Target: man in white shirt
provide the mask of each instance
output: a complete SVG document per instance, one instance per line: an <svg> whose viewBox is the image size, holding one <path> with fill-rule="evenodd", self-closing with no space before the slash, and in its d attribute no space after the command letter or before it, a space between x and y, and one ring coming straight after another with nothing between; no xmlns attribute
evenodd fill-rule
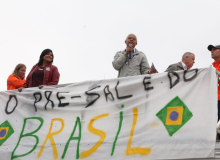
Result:
<svg viewBox="0 0 220 160"><path fill-rule="evenodd" d="M190 52L185 52L187 53L184 53L182 57L182 61L174 64L169 65L169 66L165 71L165 72L169 72L183 70L187 70L191 68L195 62L195 56L194 54Z"/></svg>

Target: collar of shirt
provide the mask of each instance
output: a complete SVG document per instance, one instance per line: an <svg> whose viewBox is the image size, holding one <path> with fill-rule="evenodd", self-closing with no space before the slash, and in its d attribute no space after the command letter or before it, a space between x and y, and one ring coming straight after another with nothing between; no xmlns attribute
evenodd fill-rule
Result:
<svg viewBox="0 0 220 160"><path fill-rule="evenodd" d="M182 62L182 67L183 65L184 70L187 70L187 66Z"/></svg>
<svg viewBox="0 0 220 160"><path fill-rule="evenodd" d="M215 68L220 64L220 59L218 62L214 62L212 63Z"/></svg>

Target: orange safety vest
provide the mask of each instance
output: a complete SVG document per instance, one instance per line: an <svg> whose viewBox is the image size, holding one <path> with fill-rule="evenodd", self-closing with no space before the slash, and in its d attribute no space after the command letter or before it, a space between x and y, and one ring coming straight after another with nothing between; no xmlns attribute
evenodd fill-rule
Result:
<svg viewBox="0 0 220 160"><path fill-rule="evenodd" d="M215 66L216 70L218 70L220 73L220 59L217 63L213 62L212 64L214 68ZM220 81L218 81L218 100L220 100Z"/></svg>

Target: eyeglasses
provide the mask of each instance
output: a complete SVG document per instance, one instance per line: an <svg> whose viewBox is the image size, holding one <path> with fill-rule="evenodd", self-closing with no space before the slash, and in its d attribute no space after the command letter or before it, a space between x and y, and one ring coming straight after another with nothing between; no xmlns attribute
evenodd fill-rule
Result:
<svg viewBox="0 0 220 160"><path fill-rule="evenodd" d="M136 39L137 38L129 37L128 38L130 41L131 39L135 41Z"/></svg>

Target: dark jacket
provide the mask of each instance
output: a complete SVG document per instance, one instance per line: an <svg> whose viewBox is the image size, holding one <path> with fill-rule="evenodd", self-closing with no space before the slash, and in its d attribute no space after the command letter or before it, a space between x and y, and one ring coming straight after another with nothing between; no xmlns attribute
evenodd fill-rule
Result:
<svg viewBox="0 0 220 160"><path fill-rule="evenodd" d="M169 65L169 67L164 71L166 72L170 72L175 71L184 70L183 65L182 67L182 62L180 62L173 64Z"/></svg>
<svg viewBox="0 0 220 160"><path fill-rule="evenodd" d="M60 75L56 66L50 64L46 64L48 65L45 65L44 70L44 80L43 85L56 85L58 84ZM26 81L23 87L26 88L27 88L31 87L32 81L32 75L35 70L41 66L38 65L34 65L27 77L26 80Z"/></svg>

